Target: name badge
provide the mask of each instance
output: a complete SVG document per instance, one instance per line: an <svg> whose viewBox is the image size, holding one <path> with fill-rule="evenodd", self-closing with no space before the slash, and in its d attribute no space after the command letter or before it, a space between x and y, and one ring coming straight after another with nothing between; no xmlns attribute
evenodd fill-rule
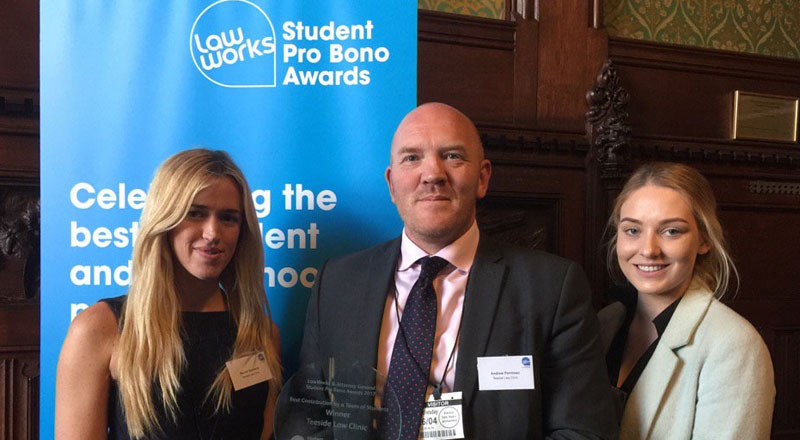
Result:
<svg viewBox="0 0 800 440"><path fill-rule="evenodd" d="M531 355L524 355L522 356L511 356L481 357L477 358L477 362L479 385L479 390L517 390L534 389L534 369Z"/></svg>
<svg viewBox="0 0 800 440"><path fill-rule="evenodd" d="M462 413L462 392L453 392L451 393L443 393L440 399L436 400L432 394L426 403L423 414L420 432L419 439L434 439L439 440L464 439L464 431Z"/></svg>
<svg viewBox="0 0 800 440"><path fill-rule="evenodd" d="M232 381L235 391L263 382L268 381L272 376L263 352L258 352L245 355L227 362L226 366Z"/></svg>

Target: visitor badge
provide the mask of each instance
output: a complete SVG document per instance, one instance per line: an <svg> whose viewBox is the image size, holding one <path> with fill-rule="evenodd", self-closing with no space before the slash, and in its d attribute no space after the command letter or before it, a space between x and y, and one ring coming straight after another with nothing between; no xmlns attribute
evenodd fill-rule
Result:
<svg viewBox="0 0 800 440"><path fill-rule="evenodd" d="M225 363L235 390L237 391L268 380L272 377L270 370L263 352L257 352L244 355Z"/></svg>
<svg viewBox="0 0 800 440"><path fill-rule="evenodd" d="M440 399L436 399L431 395L425 405L420 431L419 439L434 439L439 440L464 439L464 431L462 413L462 392L453 392L451 393L443 393Z"/></svg>
<svg viewBox="0 0 800 440"><path fill-rule="evenodd" d="M534 389L534 371L532 359L533 355L525 355L521 356L511 356L481 357L477 358L477 362L479 385L479 390L517 390Z"/></svg>

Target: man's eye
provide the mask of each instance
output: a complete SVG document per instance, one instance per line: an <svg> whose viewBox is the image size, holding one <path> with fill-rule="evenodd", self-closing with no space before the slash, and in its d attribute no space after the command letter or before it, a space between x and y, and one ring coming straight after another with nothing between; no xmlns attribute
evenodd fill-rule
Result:
<svg viewBox="0 0 800 440"><path fill-rule="evenodd" d="M449 152L445 154L445 159L452 160L459 160L463 159L463 156L461 154L453 152Z"/></svg>
<svg viewBox="0 0 800 440"><path fill-rule="evenodd" d="M403 159L404 162L411 162L416 161L419 159L418 155L412 154L408 154L410 155L406 155Z"/></svg>

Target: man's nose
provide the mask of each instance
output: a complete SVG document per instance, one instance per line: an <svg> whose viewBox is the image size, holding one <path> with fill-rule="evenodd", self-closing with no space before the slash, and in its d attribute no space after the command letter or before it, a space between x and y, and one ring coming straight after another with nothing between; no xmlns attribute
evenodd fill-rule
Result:
<svg viewBox="0 0 800 440"><path fill-rule="evenodd" d="M424 160L422 178L424 183L429 184L442 184L446 179L446 175L443 161L438 157L429 157Z"/></svg>

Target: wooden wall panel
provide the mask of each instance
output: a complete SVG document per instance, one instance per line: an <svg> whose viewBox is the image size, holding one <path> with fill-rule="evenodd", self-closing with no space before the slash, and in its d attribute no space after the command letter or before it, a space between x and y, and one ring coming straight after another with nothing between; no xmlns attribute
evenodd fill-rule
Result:
<svg viewBox="0 0 800 440"><path fill-rule="evenodd" d="M7 299L0 305L0 409L4 415L0 419L0 440L30 440L38 438L39 378L39 307L38 302L20 303L9 303Z"/></svg>
<svg viewBox="0 0 800 440"><path fill-rule="evenodd" d="M595 82L595 78L607 56L607 36L605 31L593 27L594 8L597 2L584 0L560 0L556 1L536 1L539 11L539 53L537 98L538 102L537 121L540 129L564 131L584 134L584 122L583 115L586 110L585 94Z"/></svg>
<svg viewBox="0 0 800 440"><path fill-rule="evenodd" d="M38 54L39 32L38 1L16 0L4 0L0 14L0 33L3 37L0 43L0 241L6 244L9 225L20 213L14 199L19 196L29 200L38 200L39 169L39 69ZM4 255L0 250L0 409L3 415L0 419L0 440L32 440L39 438L39 314L38 279L33 278L36 288L31 297L26 297L24 278L26 261L31 249L26 247L11 255ZM30 265L31 276L38 273L38 240L34 264ZM37 216L35 229L39 229Z"/></svg>
<svg viewBox="0 0 800 440"><path fill-rule="evenodd" d="M759 301L778 300L794 301L795 306L800 305L800 284L787 282L796 278L800 259L800 232L796 232L796 225L800 225L800 200L795 200L796 206L783 208L766 205L721 204L720 215L731 245L731 250L740 272L741 280L740 292L732 301L747 300ZM769 321L770 316L766 316L764 320ZM798 324L800 324L800 316L797 316Z"/></svg>
<svg viewBox="0 0 800 440"><path fill-rule="evenodd" d="M515 26L513 22L501 20L492 20L420 11L419 16L418 77L418 99L420 103L435 101L451 104L478 120L507 123L513 123L514 67Z"/></svg>
<svg viewBox="0 0 800 440"><path fill-rule="evenodd" d="M776 381L777 395L773 429L773 438L786 440L800 438L800 431L797 426L797 417L800 412L800 402L797 398L800 394L800 375L794 374L800 362L800 326L794 325L776 328L774 332L772 347L773 362L776 368Z"/></svg>
<svg viewBox="0 0 800 440"><path fill-rule="evenodd" d="M511 11L509 20L492 20L423 11L419 12L418 102L442 101L459 108L480 124L499 124L520 129L568 133L580 136L584 135L585 94L606 57L606 34L601 30L592 28L592 3L585 0L564 0L557 2L534 2L537 6L521 14Z"/></svg>
<svg viewBox="0 0 800 440"><path fill-rule="evenodd" d="M800 96L800 78L797 67L800 62L761 56L631 41L620 39L612 39L609 44L609 56L617 66L626 88L633 98L628 108L630 113L634 136L661 137L687 142L709 140L726 140L730 138L732 117L733 91L738 89L743 91L793 96Z"/></svg>
<svg viewBox="0 0 800 440"><path fill-rule="evenodd" d="M0 47L0 86L11 88L38 89L39 71L39 63L38 59L39 49L39 2L27 0L3 0L0 18L0 34L4 40Z"/></svg>

